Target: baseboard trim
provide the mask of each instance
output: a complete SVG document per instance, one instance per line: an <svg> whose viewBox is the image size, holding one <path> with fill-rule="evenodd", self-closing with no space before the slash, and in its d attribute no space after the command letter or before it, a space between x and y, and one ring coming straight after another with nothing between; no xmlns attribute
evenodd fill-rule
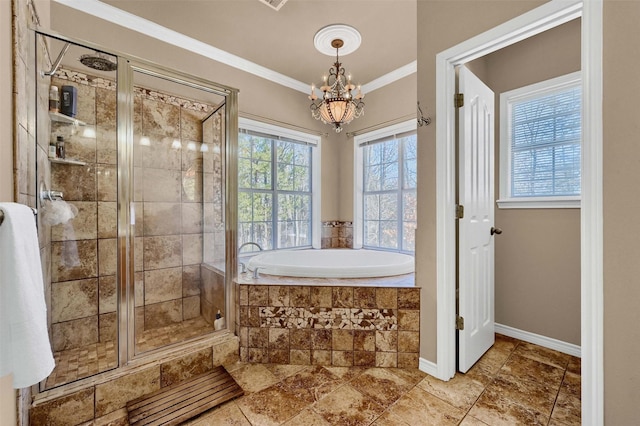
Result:
<svg viewBox="0 0 640 426"><path fill-rule="evenodd" d="M581 358L581 348L580 346L537 334L525 331L501 324L495 323L495 332L500 334L544 347L577 357ZM421 358L419 362L423 362Z"/></svg>
<svg viewBox="0 0 640 426"><path fill-rule="evenodd" d="M419 360L419 370L432 376L437 378L438 376L438 369L437 364L420 357Z"/></svg>

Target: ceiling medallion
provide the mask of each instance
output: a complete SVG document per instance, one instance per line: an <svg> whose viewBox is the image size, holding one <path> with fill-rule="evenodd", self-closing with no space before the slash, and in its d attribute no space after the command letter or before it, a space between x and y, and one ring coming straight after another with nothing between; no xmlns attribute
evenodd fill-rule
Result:
<svg viewBox="0 0 640 426"><path fill-rule="evenodd" d="M323 83L321 87L322 97L317 97L315 84L312 84L309 98L311 102L310 109L313 117L327 124L333 125L337 133L342 132L342 126L349 123L364 114L364 108L363 95L360 86L357 87L357 94L353 93L356 87L351 81L351 75L346 73L339 59L339 52L341 48L344 55L351 53L359 48L361 41L361 35L355 28L342 24L338 24L325 27L318 31L314 38L314 45L321 53L332 55L335 50L336 59L334 65L329 70L329 74L323 75Z"/></svg>

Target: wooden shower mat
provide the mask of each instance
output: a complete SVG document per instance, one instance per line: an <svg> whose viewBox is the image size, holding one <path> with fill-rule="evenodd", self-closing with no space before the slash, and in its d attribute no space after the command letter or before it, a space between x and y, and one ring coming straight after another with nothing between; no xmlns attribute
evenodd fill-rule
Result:
<svg viewBox="0 0 640 426"><path fill-rule="evenodd" d="M166 387L152 393L131 401L127 403L128 416L130 425L177 425L214 407L244 394L241 388L223 367L219 366L208 372L177 384Z"/></svg>

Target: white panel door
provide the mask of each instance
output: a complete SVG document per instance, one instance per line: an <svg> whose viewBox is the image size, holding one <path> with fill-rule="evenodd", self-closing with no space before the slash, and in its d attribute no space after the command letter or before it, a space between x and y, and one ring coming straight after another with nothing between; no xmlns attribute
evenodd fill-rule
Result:
<svg viewBox="0 0 640 426"><path fill-rule="evenodd" d="M494 247L492 231L494 220L494 93L464 66L459 69L459 92L464 95L464 106L459 109L459 203L464 206L464 217L459 220L459 315L464 319L464 327L459 332L459 371L466 372L493 345L495 337L494 332Z"/></svg>

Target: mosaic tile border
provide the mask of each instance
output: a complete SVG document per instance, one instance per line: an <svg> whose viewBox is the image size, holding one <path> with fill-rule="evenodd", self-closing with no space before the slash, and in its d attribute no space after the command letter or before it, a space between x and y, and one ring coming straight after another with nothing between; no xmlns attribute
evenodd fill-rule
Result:
<svg viewBox="0 0 640 426"><path fill-rule="evenodd" d="M292 328L339 329L376 330L397 330L397 310L382 309L341 308L275 307L259 307L261 322L260 327Z"/></svg>
<svg viewBox="0 0 640 426"><path fill-rule="evenodd" d="M168 104L190 110L208 113L214 110L216 107L202 103L149 89L137 87L134 87L134 95L147 99L159 101ZM74 82L79 84L116 91L117 87L116 82L105 78L94 76L70 69L60 68L56 72L55 77L60 79Z"/></svg>

